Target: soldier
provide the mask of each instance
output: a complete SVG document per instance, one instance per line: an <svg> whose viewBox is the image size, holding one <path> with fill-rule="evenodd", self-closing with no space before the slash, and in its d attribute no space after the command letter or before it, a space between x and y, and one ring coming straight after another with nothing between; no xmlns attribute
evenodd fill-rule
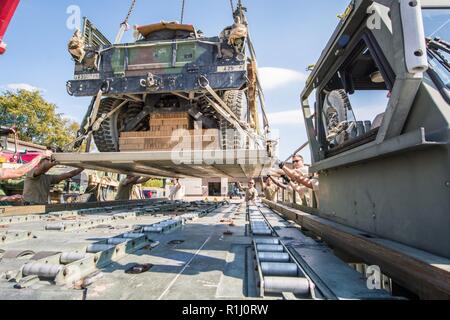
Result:
<svg viewBox="0 0 450 320"><path fill-rule="evenodd" d="M254 179L250 179L248 182L248 186L247 187L241 186L243 185L239 183L239 187L240 189L245 191L245 201L248 202L255 202L257 199L259 195L257 189L255 188L255 184L256 184Z"/></svg>
<svg viewBox="0 0 450 320"><path fill-rule="evenodd" d="M233 199L235 197L240 197L238 198L242 199L242 196L240 184L237 182L235 182L230 189L230 199Z"/></svg>
<svg viewBox="0 0 450 320"><path fill-rule="evenodd" d="M291 180L296 183L301 183L297 180L307 176L309 171L307 167L304 164L304 159L301 155L296 155L292 158L293 160L293 169L291 169L283 162L279 164L280 171L282 175L286 175ZM307 187L303 185L299 186L294 184L293 189L298 193L302 200L302 202L308 202L309 195L309 191ZM290 184L292 188L292 184L290 183Z"/></svg>
<svg viewBox="0 0 450 320"><path fill-rule="evenodd" d="M39 165L38 165L26 175L23 193L23 200L26 205L30 205L47 204L51 186L72 178L82 173L85 169L77 169L70 172L58 175L50 175L46 173L58 164L52 159L47 158L40 161Z"/></svg>
<svg viewBox="0 0 450 320"><path fill-rule="evenodd" d="M45 159L50 159L52 155L52 151L47 151L42 154L40 154L28 163L18 168L14 169L0 169L0 181L3 180L18 179L25 175L36 167L40 163L42 159L47 158ZM23 196L21 195L6 196L4 191L0 186L0 201L5 202L19 202L23 200Z"/></svg>
<svg viewBox="0 0 450 320"><path fill-rule="evenodd" d="M169 198L171 201L182 200L182 186L179 180L180 179L172 179L172 186L170 189Z"/></svg>
<svg viewBox="0 0 450 320"><path fill-rule="evenodd" d="M121 181L118 188L118 192L116 197L115 200L120 201L127 201L132 199L132 197L133 187L137 185L143 184L149 181L151 179L149 178L145 178L128 175L125 179Z"/></svg>
<svg viewBox="0 0 450 320"><path fill-rule="evenodd" d="M280 189L280 187L273 181L271 176L266 177L266 181L265 183L262 177L261 179L262 187L265 197L268 201L275 202L277 202L278 198L278 193Z"/></svg>
<svg viewBox="0 0 450 320"><path fill-rule="evenodd" d="M305 166L303 157L299 155L296 155L292 158L293 162L293 170L286 166L286 163L282 162L278 165L281 170L275 170L278 174L282 175L286 174L290 179L294 180L299 176L303 175L308 174L308 168Z"/></svg>
<svg viewBox="0 0 450 320"><path fill-rule="evenodd" d="M296 185L292 183L291 184L295 190L299 193L303 191L302 190L303 186L311 190L313 190L316 195L317 205L319 205L319 199L317 195L319 191L319 177L317 174L312 177L301 176L296 179L296 182L302 186Z"/></svg>

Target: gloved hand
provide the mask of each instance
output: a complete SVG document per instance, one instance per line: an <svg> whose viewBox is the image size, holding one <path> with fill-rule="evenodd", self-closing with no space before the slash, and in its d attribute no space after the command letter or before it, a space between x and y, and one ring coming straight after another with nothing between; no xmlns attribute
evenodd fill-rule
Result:
<svg viewBox="0 0 450 320"><path fill-rule="evenodd" d="M279 166L280 169L283 169L285 166L285 162L279 162L278 166Z"/></svg>
<svg viewBox="0 0 450 320"><path fill-rule="evenodd" d="M290 184L291 180L288 176L284 175L283 174L282 178L285 184Z"/></svg>

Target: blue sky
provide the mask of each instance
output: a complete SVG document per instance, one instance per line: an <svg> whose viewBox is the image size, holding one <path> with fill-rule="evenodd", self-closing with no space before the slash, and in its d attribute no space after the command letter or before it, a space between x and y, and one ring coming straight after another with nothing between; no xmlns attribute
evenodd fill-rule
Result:
<svg viewBox="0 0 450 320"><path fill-rule="evenodd" d="M349 1L323 0L312 1L302 0L244 0L244 4L248 7L248 17L264 84L269 116L274 130L278 130L281 138L280 157L284 159L299 146L306 141L306 135L301 114L299 96L303 87L307 66L316 62L322 50L338 23L337 15L343 12ZM58 106L58 111L80 122L86 110L89 100L71 97L66 93L65 84L73 75L73 64L67 51L67 43L73 32L66 27L67 9L70 5L79 5L83 16L87 16L110 40L114 39L117 30L127 11L130 1L118 0L98 0L94 1L82 0L22 0L5 37L8 47L7 53L0 58L0 89L32 86L41 89L46 99ZM186 0L185 22L194 24L207 35L218 35L223 28L232 23L229 0ZM179 20L181 0L138 0L135 12L130 20L130 25L151 23L163 20ZM309 159L309 149L303 154ZM125 39L131 39L131 31Z"/></svg>

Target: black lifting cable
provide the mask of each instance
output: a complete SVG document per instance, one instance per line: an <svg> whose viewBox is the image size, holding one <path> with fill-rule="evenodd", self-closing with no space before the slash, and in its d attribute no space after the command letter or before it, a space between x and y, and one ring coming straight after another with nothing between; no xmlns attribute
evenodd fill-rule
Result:
<svg viewBox="0 0 450 320"><path fill-rule="evenodd" d="M180 23L183 24L184 19L185 7L185 0L182 0L181 15L181 19Z"/></svg>
<svg viewBox="0 0 450 320"><path fill-rule="evenodd" d="M124 24L128 24L129 19L134 10L136 3L137 0L133 0L130 7L126 17L123 23Z"/></svg>

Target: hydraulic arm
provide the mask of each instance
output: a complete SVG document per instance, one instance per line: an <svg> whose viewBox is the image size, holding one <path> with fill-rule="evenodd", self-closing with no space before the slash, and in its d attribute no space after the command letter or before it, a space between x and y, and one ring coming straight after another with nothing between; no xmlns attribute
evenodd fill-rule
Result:
<svg viewBox="0 0 450 320"><path fill-rule="evenodd" d="M12 18L20 1L21 0L0 0L0 54L3 54L6 50L6 45L3 41L3 37Z"/></svg>

